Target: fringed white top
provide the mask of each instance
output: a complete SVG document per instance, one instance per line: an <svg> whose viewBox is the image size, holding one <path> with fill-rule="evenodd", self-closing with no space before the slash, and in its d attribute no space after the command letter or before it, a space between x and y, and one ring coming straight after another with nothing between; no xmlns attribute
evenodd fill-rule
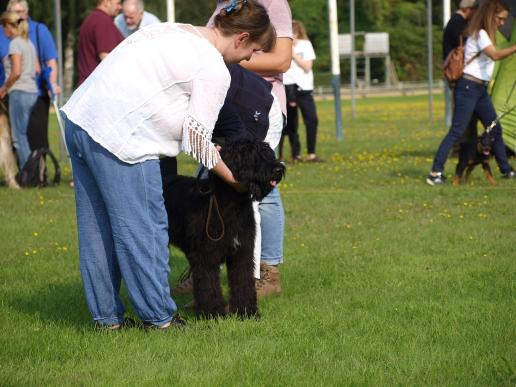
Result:
<svg viewBox="0 0 516 387"><path fill-rule="evenodd" d="M212 168L220 159L219 153L211 142L212 131L230 84L230 75L220 53L190 25L166 23L144 27L126 39L110 53L76 91L62 109L70 120L85 130L92 138L122 161L132 164L165 156L176 156L181 150L191 155L208 168Z"/></svg>

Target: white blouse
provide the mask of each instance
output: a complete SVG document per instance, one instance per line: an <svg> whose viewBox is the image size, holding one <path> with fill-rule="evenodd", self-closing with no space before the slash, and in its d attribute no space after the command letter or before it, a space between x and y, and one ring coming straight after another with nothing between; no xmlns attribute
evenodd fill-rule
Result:
<svg viewBox="0 0 516 387"><path fill-rule="evenodd" d="M482 52L478 57L474 59L464 67L464 73L485 81L490 81L493 73L495 64L493 60L484 53L482 51L487 47L493 44L486 31L482 29L478 32L478 37L473 36L469 36L465 45L465 64L475 55L480 52Z"/></svg>
<svg viewBox="0 0 516 387"><path fill-rule="evenodd" d="M70 120L81 127L97 142L121 160L128 163L136 163L165 156L176 156L181 150L190 154L209 169L220 161L219 153L211 142L212 132L230 84L230 75L219 51L190 25L166 23L147 26L134 33L113 50L75 92L62 110Z"/></svg>

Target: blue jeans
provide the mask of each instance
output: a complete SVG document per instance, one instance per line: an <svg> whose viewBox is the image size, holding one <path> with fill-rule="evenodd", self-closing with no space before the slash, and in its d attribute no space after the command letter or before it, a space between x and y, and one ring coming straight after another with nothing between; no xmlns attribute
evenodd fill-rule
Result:
<svg viewBox="0 0 516 387"><path fill-rule="evenodd" d="M450 151L456 141L463 135L474 113L486 128L492 121L496 119L496 112L485 86L460 77L456 84L454 92L454 110L451 128L442 141L435 156L432 168L432 172L442 172ZM502 129L499 123L493 130L494 140L493 152L501 173L508 173L512 168L508 162L505 147L502 136Z"/></svg>
<svg viewBox="0 0 516 387"><path fill-rule="evenodd" d="M169 321L178 308L170 295L169 278L168 222L163 200L159 160L152 160L134 164L124 163L97 143L79 126L65 118L66 141L73 167L80 256L80 267L86 301L94 320L101 324L111 325L123 322L124 309L119 294L120 286L123 279L135 311L144 322L160 326Z"/></svg>
<svg viewBox="0 0 516 387"><path fill-rule="evenodd" d="M16 149L18 160L18 166L21 171L31 152L28 140L27 131L31 112L38 98L38 94L18 90L14 90L9 93L9 116L11 121L13 145Z"/></svg>
<svg viewBox="0 0 516 387"><path fill-rule="evenodd" d="M261 221L261 260L270 265L276 265L283 262L283 249L284 229L285 219L283 206L278 188L276 186L259 204L259 209Z"/></svg>

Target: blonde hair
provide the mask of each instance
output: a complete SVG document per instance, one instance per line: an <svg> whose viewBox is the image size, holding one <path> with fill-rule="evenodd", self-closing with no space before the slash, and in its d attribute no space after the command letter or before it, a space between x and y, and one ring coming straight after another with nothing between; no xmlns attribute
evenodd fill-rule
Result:
<svg viewBox="0 0 516 387"><path fill-rule="evenodd" d="M0 21L3 27L8 24L14 27L17 36L19 36L26 40L28 39L29 30L29 26L27 21L20 17L17 13L13 12L5 12L0 16Z"/></svg>
<svg viewBox="0 0 516 387"><path fill-rule="evenodd" d="M306 30L302 22L297 20L293 20L292 23L292 29L295 36L297 35L297 38L303 40L309 40Z"/></svg>

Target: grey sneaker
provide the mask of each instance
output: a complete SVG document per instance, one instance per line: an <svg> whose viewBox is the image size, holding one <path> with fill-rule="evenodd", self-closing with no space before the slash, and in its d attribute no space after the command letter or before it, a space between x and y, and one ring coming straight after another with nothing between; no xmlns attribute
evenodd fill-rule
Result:
<svg viewBox="0 0 516 387"><path fill-rule="evenodd" d="M427 184L434 186L443 184L446 180L446 177L439 173L436 175L432 175L431 173L427 176L426 180Z"/></svg>
<svg viewBox="0 0 516 387"><path fill-rule="evenodd" d="M502 178L505 179L512 179L516 177L516 172L513 170L510 171L506 173L502 174Z"/></svg>

